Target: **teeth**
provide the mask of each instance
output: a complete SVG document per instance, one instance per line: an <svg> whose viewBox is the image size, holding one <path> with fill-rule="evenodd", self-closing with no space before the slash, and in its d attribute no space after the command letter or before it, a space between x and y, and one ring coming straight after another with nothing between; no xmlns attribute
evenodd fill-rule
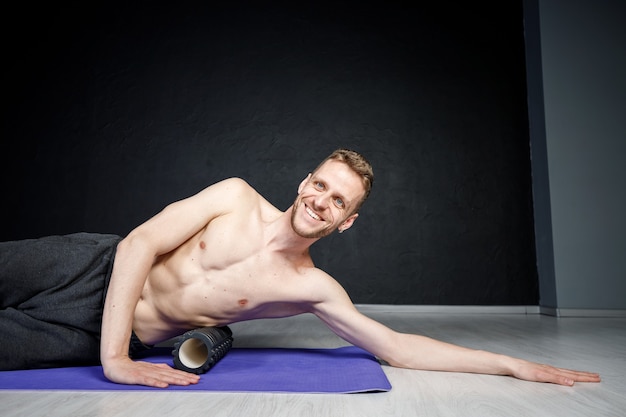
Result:
<svg viewBox="0 0 626 417"><path fill-rule="evenodd" d="M305 207L306 212L313 218L317 220L321 220L321 218L316 214L312 211L311 210L309 207Z"/></svg>

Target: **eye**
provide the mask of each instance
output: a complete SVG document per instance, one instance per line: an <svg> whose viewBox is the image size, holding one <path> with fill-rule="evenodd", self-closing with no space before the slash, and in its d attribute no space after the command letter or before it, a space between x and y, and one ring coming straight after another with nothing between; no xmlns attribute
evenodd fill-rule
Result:
<svg viewBox="0 0 626 417"><path fill-rule="evenodd" d="M315 182L314 183L314 187L319 190L323 190L325 188L323 183L322 183L318 181L317 181Z"/></svg>
<svg viewBox="0 0 626 417"><path fill-rule="evenodd" d="M343 200L341 198L337 197L334 200L336 206L340 208L343 208L345 204Z"/></svg>

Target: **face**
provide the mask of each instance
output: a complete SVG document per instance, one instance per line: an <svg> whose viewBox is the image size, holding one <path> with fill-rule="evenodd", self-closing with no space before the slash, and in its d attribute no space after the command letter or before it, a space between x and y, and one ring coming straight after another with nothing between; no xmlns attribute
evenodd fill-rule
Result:
<svg viewBox="0 0 626 417"><path fill-rule="evenodd" d="M345 164L341 162L330 160L325 163L315 172L303 180L298 189L298 196L294 203L291 219L292 227L298 235L308 238L320 238L328 235L337 229L341 231L348 229L359 215L353 212L365 192L360 177Z"/></svg>

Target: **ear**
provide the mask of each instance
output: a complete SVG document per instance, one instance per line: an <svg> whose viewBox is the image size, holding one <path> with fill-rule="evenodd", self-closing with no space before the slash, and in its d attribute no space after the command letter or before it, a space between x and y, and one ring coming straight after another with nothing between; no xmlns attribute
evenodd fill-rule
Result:
<svg viewBox="0 0 626 417"><path fill-rule="evenodd" d="M359 215L358 213L354 213L345 220L338 228L339 233L343 232L351 227L356 219L357 219Z"/></svg>
<svg viewBox="0 0 626 417"><path fill-rule="evenodd" d="M302 190L308 182L310 179L312 174L310 172L300 184L298 187L298 194L300 194Z"/></svg>

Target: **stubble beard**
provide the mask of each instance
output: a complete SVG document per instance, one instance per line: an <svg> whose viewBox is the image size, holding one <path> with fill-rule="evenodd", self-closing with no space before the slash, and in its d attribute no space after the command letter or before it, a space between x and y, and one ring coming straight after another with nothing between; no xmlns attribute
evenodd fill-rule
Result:
<svg viewBox="0 0 626 417"><path fill-rule="evenodd" d="M335 230L326 228L310 232L304 231L296 225L296 217L297 207L305 205L299 197L294 203L292 207L291 218L291 224L292 228L297 235L304 238L317 239L322 238L331 234Z"/></svg>

